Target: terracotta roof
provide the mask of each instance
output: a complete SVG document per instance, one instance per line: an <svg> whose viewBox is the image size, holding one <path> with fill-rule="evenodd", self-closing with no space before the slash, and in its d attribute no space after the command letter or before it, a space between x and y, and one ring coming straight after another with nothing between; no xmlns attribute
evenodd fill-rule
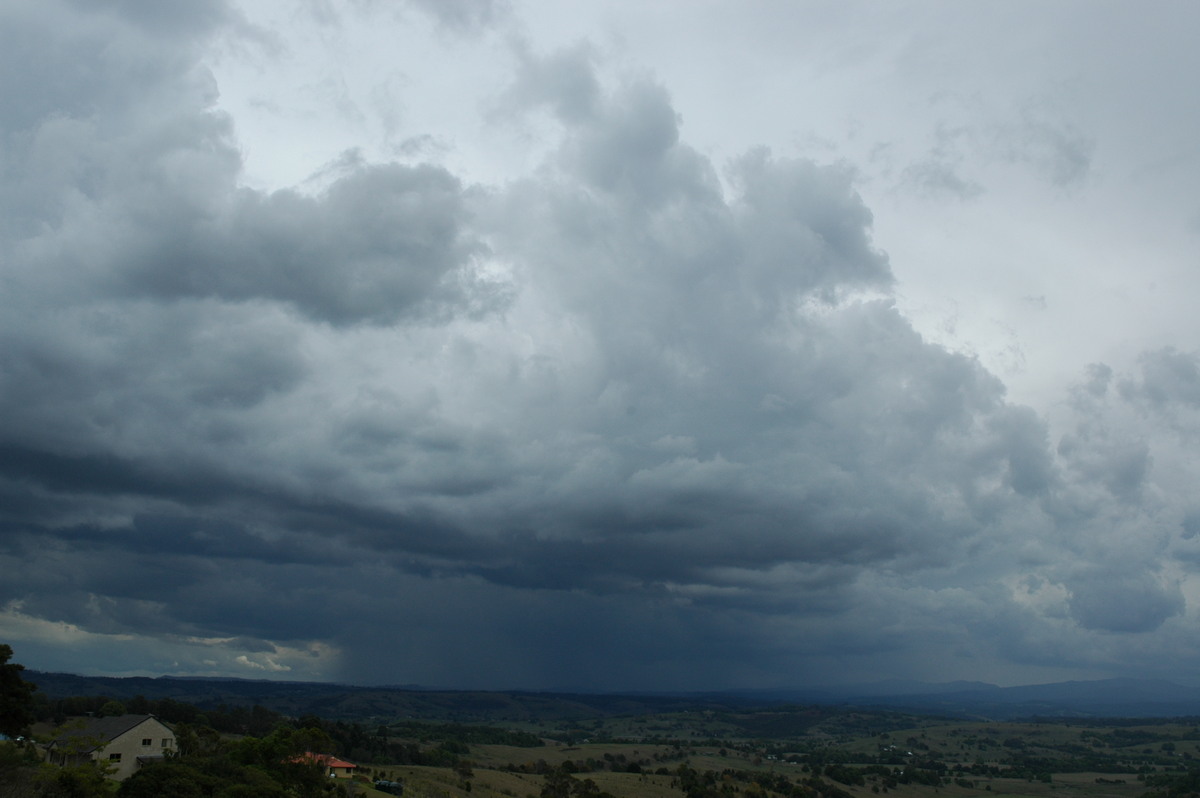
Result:
<svg viewBox="0 0 1200 798"><path fill-rule="evenodd" d="M306 753L292 761L312 761L327 767L350 768L355 768L358 766L327 754L318 754L311 752Z"/></svg>

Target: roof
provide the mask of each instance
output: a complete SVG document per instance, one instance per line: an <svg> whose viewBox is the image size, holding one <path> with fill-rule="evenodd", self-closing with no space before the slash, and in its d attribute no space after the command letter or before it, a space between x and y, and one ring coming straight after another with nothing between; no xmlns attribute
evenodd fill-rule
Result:
<svg viewBox="0 0 1200 798"><path fill-rule="evenodd" d="M304 752L306 753L298 757L294 761L312 761L326 767L343 768L357 768L355 764L339 759L331 755L325 754L319 754L311 752Z"/></svg>
<svg viewBox="0 0 1200 798"><path fill-rule="evenodd" d="M52 741L51 745L62 745L78 740L94 745L80 749L80 753L87 753L102 747L108 743L149 720L157 720L153 715L144 714L140 715L128 714L124 715L86 719L82 727L74 725L67 729Z"/></svg>

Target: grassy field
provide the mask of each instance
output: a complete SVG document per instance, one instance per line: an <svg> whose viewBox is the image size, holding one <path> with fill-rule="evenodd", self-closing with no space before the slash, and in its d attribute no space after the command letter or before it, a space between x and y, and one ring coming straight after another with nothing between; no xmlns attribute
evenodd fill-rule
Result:
<svg viewBox="0 0 1200 798"><path fill-rule="evenodd" d="M936 788L922 785L902 785L888 791L889 798L1002 798L1006 796L1027 798L1136 798L1147 790L1132 774L1125 774L1126 783L1118 785L1097 783L1096 778L1114 778L1113 774L1080 773L1056 775L1050 783L1018 779L981 779L973 789L950 785ZM463 780L450 769L406 766L393 769L397 779L405 783L405 795L423 798L491 798L495 796L522 798L539 796L546 782L544 776L487 770L476 768L471 779ZM599 790L620 798L680 798L686 795L671 776L601 772L576 775L577 780L591 779ZM726 781L725 794L766 796L784 794L764 789L756 782ZM868 788L836 785L857 798L877 798L878 794ZM359 795L382 796L387 795L364 786Z"/></svg>
<svg viewBox="0 0 1200 798"><path fill-rule="evenodd" d="M405 795L476 798L541 796L548 779L563 778L574 796L612 795L616 798L676 798L690 795L803 796L810 798L1051 798L1139 798L1150 790L1144 778L1200 767L1200 730L1193 723L1097 721L1000 723L941 720L885 713L829 713L792 708L737 716L715 713L681 713L661 716L593 720L581 725L521 726L543 737L543 745L469 745L456 767L375 765L374 769L406 784Z"/></svg>

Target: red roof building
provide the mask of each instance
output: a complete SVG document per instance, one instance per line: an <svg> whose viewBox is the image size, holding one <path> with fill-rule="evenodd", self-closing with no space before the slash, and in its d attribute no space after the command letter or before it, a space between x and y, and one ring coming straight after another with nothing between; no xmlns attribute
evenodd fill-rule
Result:
<svg viewBox="0 0 1200 798"><path fill-rule="evenodd" d="M339 759L331 755L306 752L294 761L313 762L323 767L326 775L330 777L345 778L351 777L357 766L352 763Z"/></svg>

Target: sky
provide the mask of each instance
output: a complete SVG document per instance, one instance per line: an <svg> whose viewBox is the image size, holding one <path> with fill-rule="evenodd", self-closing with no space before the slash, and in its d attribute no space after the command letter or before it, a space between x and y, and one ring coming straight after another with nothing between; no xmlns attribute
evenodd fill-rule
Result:
<svg viewBox="0 0 1200 798"><path fill-rule="evenodd" d="M201 675L489 689L708 690L842 684L895 678L1013 684L1140 675L1195 685L1200 661L1200 351L1200 262L1200 106L1193 101L1200 5L1180 2L823 2L372 0L10 0L0 5L0 638L28 668L105 675Z"/></svg>

